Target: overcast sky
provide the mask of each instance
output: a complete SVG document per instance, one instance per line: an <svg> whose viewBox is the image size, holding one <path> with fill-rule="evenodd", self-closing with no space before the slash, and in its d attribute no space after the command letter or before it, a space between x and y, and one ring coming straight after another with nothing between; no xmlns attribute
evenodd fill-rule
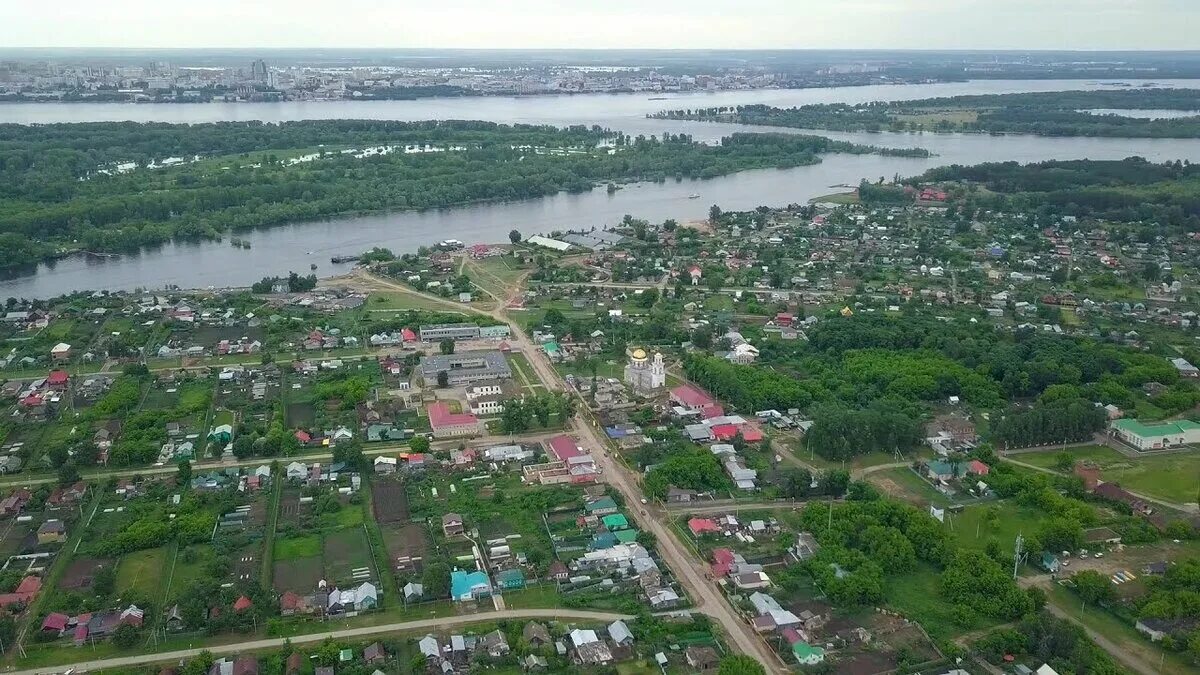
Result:
<svg viewBox="0 0 1200 675"><path fill-rule="evenodd" d="M1200 49L1200 0L332 0L58 0L45 4L23 0L0 0L0 45L11 47L397 47L490 48L799 48L1030 49Z"/></svg>

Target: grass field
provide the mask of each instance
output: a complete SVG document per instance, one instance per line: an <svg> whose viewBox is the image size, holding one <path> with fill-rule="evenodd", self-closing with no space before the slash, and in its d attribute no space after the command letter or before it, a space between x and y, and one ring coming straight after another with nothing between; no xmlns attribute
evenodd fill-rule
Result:
<svg viewBox="0 0 1200 675"><path fill-rule="evenodd" d="M537 378L532 366L528 361L523 354L514 352L507 355L508 362L515 375L515 380L531 391L540 388L544 388Z"/></svg>
<svg viewBox="0 0 1200 675"><path fill-rule="evenodd" d="M838 193L833 193L809 199L810 203L825 203L841 205L856 204L860 202L856 192L840 192Z"/></svg>
<svg viewBox="0 0 1200 675"><path fill-rule="evenodd" d="M899 467L871 473L866 479L887 495L922 507L931 503L940 507L948 506L952 502L944 495L936 490L907 467Z"/></svg>
<svg viewBox="0 0 1200 675"><path fill-rule="evenodd" d="M938 574L932 567L923 566L912 572L889 579L884 589L886 606L901 612L909 618L920 622L933 639L950 639L970 631L982 629L999 623L983 617L977 617L974 625L964 627L955 623L952 617L952 605L941 596L940 581Z"/></svg>
<svg viewBox="0 0 1200 675"><path fill-rule="evenodd" d="M302 535L302 536L279 539L274 540L274 559L278 561L321 556L321 539L319 535Z"/></svg>
<svg viewBox="0 0 1200 675"><path fill-rule="evenodd" d="M465 265L465 272L474 283L499 298L503 299L509 296L517 286L520 278L525 272L511 256L496 256L479 260L467 259Z"/></svg>
<svg viewBox="0 0 1200 675"><path fill-rule="evenodd" d="M1131 459L1108 447L1095 445L1067 449L1068 453L1077 460L1088 460L1100 467L1102 480L1116 482L1134 492L1174 502L1196 502L1200 488L1200 452L1189 451L1173 454ZM1014 460L1045 468L1053 468L1059 451L1047 451L1012 455Z"/></svg>
<svg viewBox="0 0 1200 675"><path fill-rule="evenodd" d="M534 608L557 607L559 603L558 593L555 584L543 584L523 589L503 592L506 607L517 609L522 608Z"/></svg>
<svg viewBox="0 0 1200 675"><path fill-rule="evenodd" d="M170 584L167 593L169 600L175 600L195 582L208 574L206 567L214 555L213 549L207 545L202 544L190 546L185 549L181 548L176 557L173 569L169 572Z"/></svg>
<svg viewBox="0 0 1200 675"><path fill-rule="evenodd" d="M116 580L116 590L119 595L134 590L149 594L155 593L159 587L164 569L165 558L167 550L163 547L140 551L124 555L117 565Z"/></svg>
<svg viewBox="0 0 1200 675"><path fill-rule="evenodd" d="M442 312L454 312L445 304L437 302L413 293L377 291L370 294L365 307L369 310L393 311L414 310L426 310Z"/></svg>
<svg viewBox="0 0 1200 675"><path fill-rule="evenodd" d="M984 549L989 541L995 540L1006 551L1011 549L1017 535L1021 533L1030 534L1037 528L1040 521L1047 516L1044 512L1005 501L996 501L967 507L957 514L948 513L947 527L951 529L959 543L965 548ZM994 508L997 517L993 525L989 517Z"/></svg>

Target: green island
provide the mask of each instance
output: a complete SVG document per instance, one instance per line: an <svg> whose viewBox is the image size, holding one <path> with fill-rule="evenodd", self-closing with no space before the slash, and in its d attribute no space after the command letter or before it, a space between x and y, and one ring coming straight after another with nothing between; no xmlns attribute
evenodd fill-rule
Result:
<svg viewBox="0 0 1200 675"><path fill-rule="evenodd" d="M1068 91L962 96L901 101L880 101L858 104L813 104L788 108L752 105L664 111L650 116L658 119L691 120L811 129L876 132L889 131L973 132L1031 134L1042 136L1086 136L1132 138L1200 138L1200 89L1147 88L1109 91ZM1125 116L1120 111L1171 111L1179 115L1160 118Z"/></svg>
<svg viewBox="0 0 1200 675"><path fill-rule="evenodd" d="M928 156L925 150L873 148L819 137L784 134L732 134L716 146L695 142L689 136L630 137L595 127L560 128L463 121L413 122L334 120L273 124L228 122L196 125L109 123L0 126L0 248L5 266L27 265L77 251L102 252L130 251L176 239L215 238L251 228L375 211L434 208L483 202L537 198L561 191L586 192L601 182L663 181L714 177L751 169L786 168L818 163L821 154L838 152Z"/></svg>

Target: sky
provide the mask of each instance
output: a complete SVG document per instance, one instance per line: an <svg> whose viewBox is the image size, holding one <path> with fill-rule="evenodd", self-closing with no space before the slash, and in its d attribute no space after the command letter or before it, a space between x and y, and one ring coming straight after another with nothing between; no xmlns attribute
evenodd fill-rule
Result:
<svg viewBox="0 0 1200 675"><path fill-rule="evenodd" d="M202 48L372 47L377 48L517 48L898 49L1200 49L1200 0L421 0L57 0L48 6L26 0L0 0L0 45L11 47Z"/></svg>

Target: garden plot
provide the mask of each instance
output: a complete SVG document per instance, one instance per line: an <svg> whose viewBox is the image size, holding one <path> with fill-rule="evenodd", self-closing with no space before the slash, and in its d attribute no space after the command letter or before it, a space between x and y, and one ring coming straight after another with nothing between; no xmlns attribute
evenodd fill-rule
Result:
<svg viewBox="0 0 1200 675"><path fill-rule="evenodd" d="M331 583L344 586L377 580L369 543L364 528L346 528L327 534L323 542L324 564L327 580Z"/></svg>
<svg viewBox="0 0 1200 675"><path fill-rule="evenodd" d="M264 497L260 494L255 500L247 504L240 505L230 512L225 514L218 520L213 542L219 542L221 547L230 551L231 564L230 575L233 581L254 581L261 573L265 518Z"/></svg>
<svg viewBox="0 0 1200 675"><path fill-rule="evenodd" d="M134 593L144 597L154 595L161 584L166 561L167 549L163 547L132 552L122 557L117 565L116 576L116 590L119 595Z"/></svg>
<svg viewBox="0 0 1200 675"><path fill-rule="evenodd" d="M102 568L112 565L113 561L107 558L85 557L74 558L65 569L58 585L59 590L72 591L86 591L92 588L96 575Z"/></svg>

